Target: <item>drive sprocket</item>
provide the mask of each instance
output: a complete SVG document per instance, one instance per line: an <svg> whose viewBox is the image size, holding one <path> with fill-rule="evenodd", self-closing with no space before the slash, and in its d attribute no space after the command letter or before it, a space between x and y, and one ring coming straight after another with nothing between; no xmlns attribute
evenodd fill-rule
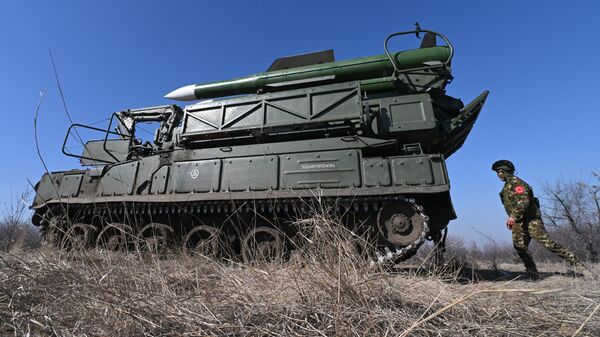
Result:
<svg viewBox="0 0 600 337"><path fill-rule="evenodd" d="M376 265L389 266L412 257L424 242L429 232L429 228L428 224L429 218L424 212L424 207L416 202L414 198L399 197L397 202L391 203L387 205L378 212L377 219L377 223L380 234L385 241L386 245L380 245L375 253L375 258L371 263L372 266Z"/></svg>

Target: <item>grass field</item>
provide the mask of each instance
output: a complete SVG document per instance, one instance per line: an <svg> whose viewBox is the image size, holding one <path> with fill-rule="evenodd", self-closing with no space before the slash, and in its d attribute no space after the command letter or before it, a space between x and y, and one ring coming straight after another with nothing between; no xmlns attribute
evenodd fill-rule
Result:
<svg viewBox="0 0 600 337"><path fill-rule="evenodd" d="M367 262L355 256L343 242L334 240L328 245L309 248L294 255L287 261L244 265L231 261L213 261L204 257L179 254L163 256L92 251L67 253L45 246L38 250L14 250L10 253L0 253L0 335L7 336L408 336L600 336L600 282L580 274L566 273L566 268L559 264L540 264L541 279L533 280L518 272L522 266L500 264L496 270L481 264L475 269L466 264L443 269L428 268L429 263L414 258L392 270L370 267Z"/></svg>

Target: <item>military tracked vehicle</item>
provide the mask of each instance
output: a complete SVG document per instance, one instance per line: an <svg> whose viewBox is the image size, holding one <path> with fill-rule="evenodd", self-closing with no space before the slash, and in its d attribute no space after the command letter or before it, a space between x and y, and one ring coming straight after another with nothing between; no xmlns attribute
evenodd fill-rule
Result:
<svg viewBox="0 0 600 337"><path fill-rule="evenodd" d="M445 160L461 147L474 124L488 95L486 90L465 106L461 100L446 94L446 86L452 81L451 64L455 51L446 37L433 31L418 30L395 33L385 38L383 55L335 62L332 50L277 59L266 72L231 80L185 86L165 95L169 99L198 101L183 107L172 105L126 110L113 113L106 129L80 124L70 125L63 147L63 153L78 158L85 168L44 174L35 187L33 223L64 249L79 246L118 250L178 247L210 255L221 255L223 248L246 261L262 256L280 257L286 249L292 248L299 229L293 219L320 208L337 211L351 231L372 239L377 249L371 256L379 263L394 262L410 257L426 239L443 245L449 221L456 218L449 193L450 185ZM100 138L85 142L81 155L69 152L67 144L86 131L100 132ZM422 40L413 50L389 51L390 40L415 36ZM157 127L152 139L145 141L138 131L150 123Z"/></svg>

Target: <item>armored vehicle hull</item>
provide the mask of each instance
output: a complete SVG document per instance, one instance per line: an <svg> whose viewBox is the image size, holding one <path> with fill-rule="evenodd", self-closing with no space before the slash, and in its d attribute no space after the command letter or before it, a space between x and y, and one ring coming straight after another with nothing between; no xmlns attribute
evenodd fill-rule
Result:
<svg viewBox="0 0 600 337"><path fill-rule="evenodd" d="M338 213L350 232L369 238L380 249L372 255L377 262L394 262L410 257L427 238L441 244L449 221L456 218L450 198L450 186L445 160L462 146L487 97L487 90L465 107L460 100L445 95L445 86L451 79L449 64L454 51L446 38L436 32L420 31L392 34L386 41L386 54L390 58L378 57L310 65L294 68L267 72L241 79L202 85L175 91L167 96L182 99L216 97L240 94L246 95L199 102L182 108L175 105L123 111L114 114L106 131L78 124L69 129L65 143L74 129L85 128L104 132L104 138L87 142L82 155L65 154L80 158L82 164L94 168L46 173L36 186L34 223L64 248L93 247L115 250L157 250L174 246L208 255L235 255L248 261L260 256L278 257L298 244L298 217L305 217L316 211ZM447 46L423 46L416 50L392 54L387 50L387 41L393 36L424 33L442 38ZM153 142L144 144L135 137L136 124L158 121L160 126ZM113 122L119 125L113 132Z"/></svg>

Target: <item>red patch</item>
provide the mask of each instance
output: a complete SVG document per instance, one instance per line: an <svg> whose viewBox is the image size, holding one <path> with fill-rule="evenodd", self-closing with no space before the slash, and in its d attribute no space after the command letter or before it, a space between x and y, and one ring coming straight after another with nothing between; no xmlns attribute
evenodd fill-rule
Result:
<svg viewBox="0 0 600 337"><path fill-rule="evenodd" d="M518 194L522 194L526 191L525 190L523 186L516 186L514 189L515 193Z"/></svg>

